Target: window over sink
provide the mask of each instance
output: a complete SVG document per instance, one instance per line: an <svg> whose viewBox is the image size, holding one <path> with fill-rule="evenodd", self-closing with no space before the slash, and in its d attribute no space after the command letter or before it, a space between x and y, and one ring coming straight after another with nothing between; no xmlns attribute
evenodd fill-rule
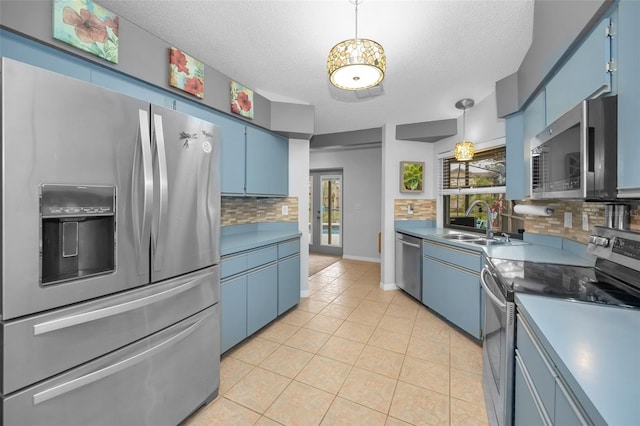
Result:
<svg viewBox="0 0 640 426"><path fill-rule="evenodd" d="M524 223L521 219L512 216L513 203L505 199L506 181L506 146L476 152L473 159L469 161L459 161L452 157L441 159L440 176L440 192L442 196L442 202L444 226L467 231L480 232L485 232L489 223L493 229L499 232L516 232L523 227ZM483 204L478 204L466 215L470 206L477 200L485 201L489 207L489 212Z"/></svg>

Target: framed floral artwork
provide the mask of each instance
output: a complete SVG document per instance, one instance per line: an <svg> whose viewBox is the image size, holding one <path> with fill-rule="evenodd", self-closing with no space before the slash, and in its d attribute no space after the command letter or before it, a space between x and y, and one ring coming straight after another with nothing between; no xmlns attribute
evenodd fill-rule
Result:
<svg viewBox="0 0 640 426"><path fill-rule="evenodd" d="M420 162L400 161L400 192L423 192L424 178L424 162Z"/></svg>
<svg viewBox="0 0 640 426"><path fill-rule="evenodd" d="M253 100L253 91L245 87L234 81L231 81L230 88L231 112L238 114L246 118L253 119L254 115Z"/></svg>
<svg viewBox="0 0 640 426"><path fill-rule="evenodd" d="M53 0L53 37L66 43L111 62L118 63L119 28L119 16L91 0Z"/></svg>
<svg viewBox="0 0 640 426"><path fill-rule="evenodd" d="M177 88L200 98L204 98L204 64L200 61L186 54L180 50L174 47L169 47L169 85Z"/></svg>

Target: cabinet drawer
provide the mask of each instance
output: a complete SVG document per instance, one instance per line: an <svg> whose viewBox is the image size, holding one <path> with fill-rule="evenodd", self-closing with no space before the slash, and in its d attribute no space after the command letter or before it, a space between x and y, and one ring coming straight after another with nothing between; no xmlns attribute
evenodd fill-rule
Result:
<svg viewBox="0 0 640 426"><path fill-rule="evenodd" d="M215 394L219 386L219 306L214 305L197 314L147 337L61 374L50 379L2 398L0 423L7 425L96 425L173 425L181 423L199 404Z"/></svg>
<svg viewBox="0 0 640 426"><path fill-rule="evenodd" d="M278 254L278 250L276 245L272 245L260 249L251 251L247 253L247 269L251 269L277 260Z"/></svg>
<svg viewBox="0 0 640 426"><path fill-rule="evenodd" d="M460 248L449 245L431 242L425 242L423 245L423 254L455 265L464 268L479 272L482 266L481 256L479 252L477 252Z"/></svg>
<svg viewBox="0 0 640 426"><path fill-rule="evenodd" d="M221 279L222 279L244 272L248 269L248 258L247 254L233 255L235 256L226 257L221 260Z"/></svg>
<svg viewBox="0 0 640 426"><path fill-rule="evenodd" d="M555 407L555 425L572 426L574 425L579 426L590 424L582 413L580 408L568 390L559 379L556 382Z"/></svg>
<svg viewBox="0 0 640 426"><path fill-rule="evenodd" d="M18 320L4 323L2 327L3 344L1 353L4 367L1 392L6 395L28 385L42 380L124 346L165 328L216 303L219 299L218 270L216 266L160 284L148 286L131 291Z"/></svg>
<svg viewBox="0 0 640 426"><path fill-rule="evenodd" d="M516 350L515 363L514 421L514 425L551 425L552 423L541 404L539 396L534 387L531 378L523 364L518 350Z"/></svg>
<svg viewBox="0 0 640 426"><path fill-rule="evenodd" d="M280 259L300 252L300 242L299 238L294 240L291 240L278 244L278 258Z"/></svg>
<svg viewBox="0 0 640 426"><path fill-rule="evenodd" d="M556 374L543 353L528 327L519 314L517 320L517 340L516 345L520 356L528 371L542 403L550 418L554 418L555 402Z"/></svg>

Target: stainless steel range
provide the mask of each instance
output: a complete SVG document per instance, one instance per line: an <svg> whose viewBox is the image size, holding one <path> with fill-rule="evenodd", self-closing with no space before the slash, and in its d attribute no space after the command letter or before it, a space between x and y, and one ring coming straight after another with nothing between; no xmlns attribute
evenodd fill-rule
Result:
<svg viewBox="0 0 640 426"><path fill-rule="evenodd" d="M483 384L490 423L501 425L512 424L512 410L515 308L514 297L516 293L525 293L570 300L579 303L593 303L614 308L640 310L640 233L597 226L589 240L587 251L596 257L595 266L591 267L512 260L485 257L485 267L481 274L481 281L485 294L485 308L483 352Z"/></svg>

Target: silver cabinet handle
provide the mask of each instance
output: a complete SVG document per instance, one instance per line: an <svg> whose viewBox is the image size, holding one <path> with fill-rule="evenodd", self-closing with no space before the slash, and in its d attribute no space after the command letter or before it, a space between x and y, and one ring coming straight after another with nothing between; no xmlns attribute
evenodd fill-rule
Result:
<svg viewBox="0 0 640 426"><path fill-rule="evenodd" d="M134 165L131 191L132 201L133 223L134 239L136 246L136 252L138 268L138 274L142 275L148 272L145 259L148 257L148 242L150 238L151 218L153 198L153 177L152 162L149 129L149 121L147 111L143 110L139 110L139 142L138 146L134 151ZM142 156L143 192L142 211L142 222L139 226L139 212L136 207L139 206L139 198L136 186L139 180L138 175L139 151Z"/></svg>
<svg viewBox="0 0 640 426"><path fill-rule="evenodd" d="M154 251L154 270L160 270L163 262L165 247L165 241L166 227L164 223L168 209L168 186L167 167L164 135L163 130L162 115L153 113L154 131L154 142L159 178L159 203L160 207L156 224L153 247Z"/></svg>
<svg viewBox="0 0 640 426"><path fill-rule="evenodd" d="M489 288L484 278L485 273L489 272L486 267L482 269L480 275L480 279L481 285L484 290L486 294L492 301L495 305L499 307L500 310L505 311L507 306L506 303L502 302Z"/></svg>
<svg viewBox="0 0 640 426"><path fill-rule="evenodd" d="M410 246L416 248L421 248L419 244L416 244L404 241L405 240L396 239L396 241L397 241L404 245Z"/></svg>
<svg viewBox="0 0 640 426"><path fill-rule="evenodd" d="M104 368L56 386L38 393L33 396L33 404L36 405L97 381L126 369L153 356L167 348L178 343L196 330L213 312L211 312L179 333L166 339L157 345L142 352L140 352L128 358Z"/></svg>
<svg viewBox="0 0 640 426"><path fill-rule="evenodd" d="M178 295L199 285L210 275L208 273L197 277L181 285L162 292L128 302L79 314L73 315L34 325L33 328L34 335L39 335L66 328L113 316L144 307Z"/></svg>

